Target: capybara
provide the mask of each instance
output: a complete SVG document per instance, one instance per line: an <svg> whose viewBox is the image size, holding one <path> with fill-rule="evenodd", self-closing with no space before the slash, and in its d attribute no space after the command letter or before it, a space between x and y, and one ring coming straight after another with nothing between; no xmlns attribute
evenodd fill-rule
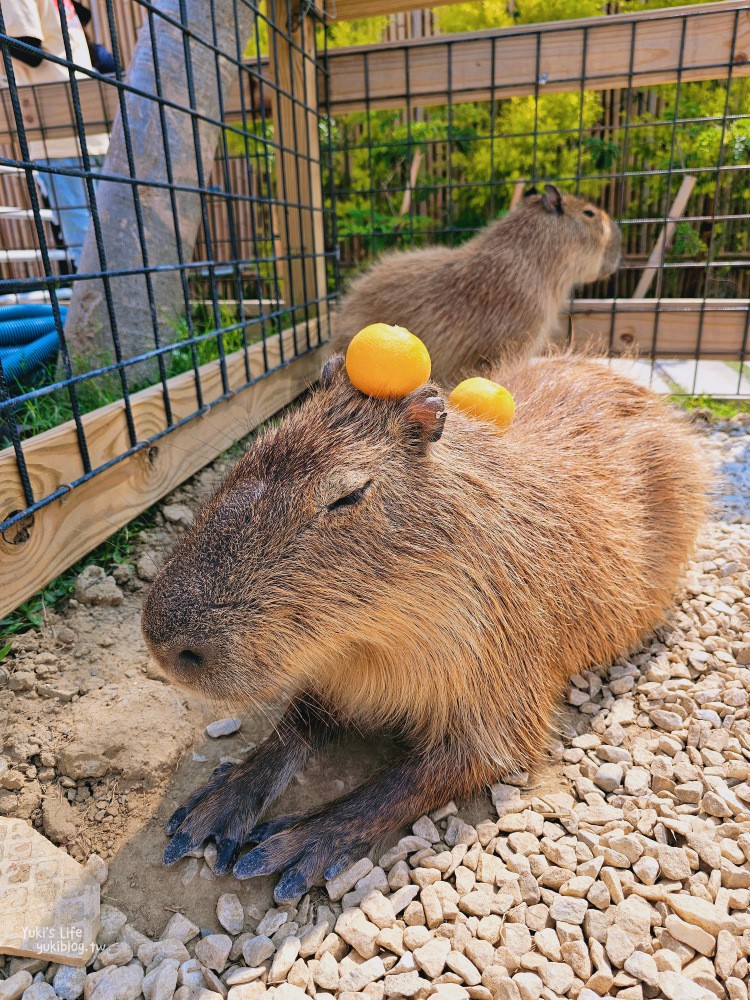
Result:
<svg viewBox="0 0 750 1000"><path fill-rule="evenodd" d="M242 763L221 769L170 818L165 862L172 863L211 837L218 843L217 873L228 872L244 843L259 844L233 865L237 878L283 871L275 892L278 901L297 897L322 877L342 870L385 833L458 796L467 796L507 774L531 767L544 752L550 723L571 675L620 656L661 621L704 516L707 474L699 445L689 425L650 391L590 360L559 356L497 373L516 398L516 419L505 435L445 404L440 387L429 383L400 400L374 400L353 388L337 355L323 369L320 387L302 405L256 439L203 510L153 582L143 611L143 630L150 652L174 680L239 708L289 702L278 729ZM395 734L400 756L358 788L311 814L257 823L311 753L344 727Z"/></svg>
<svg viewBox="0 0 750 1000"><path fill-rule="evenodd" d="M543 352L574 286L612 274L619 261L621 243L620 230L607 214L590 202L559 191L554 185L546 185L543 193L529 193L515 210L488 226L470 241L455 249L439 246L387 255L355 281L339 305L334 320L333 349L344 353L351 338L362 328L377 321L403 326L425 342L432 358L434 379L452 385L465 375L505 359L517 359Z"/></svg>

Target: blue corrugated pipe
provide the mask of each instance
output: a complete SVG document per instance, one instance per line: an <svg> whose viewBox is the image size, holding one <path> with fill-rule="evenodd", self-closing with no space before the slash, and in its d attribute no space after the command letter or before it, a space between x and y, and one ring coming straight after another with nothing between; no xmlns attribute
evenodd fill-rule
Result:
<svg viewBox="0 0 750 1000"><path fill-rule="evenodd" d="M55 362L60 347L51 305L43 304L27 304L0 307L0 360L7 383L29 382L46 366ZM64 323L67 313L67 307L60 306L60 314Z"/></svg>
<svg viewBox="0 0 750 1000"><path fill-rule="evenodd" d="M20 382L27 383L44 367L55 362L59 349L59 340L57 332L53 331L27 344L14 348L0 348L0 360L5 378L7 382Z"/></svg>

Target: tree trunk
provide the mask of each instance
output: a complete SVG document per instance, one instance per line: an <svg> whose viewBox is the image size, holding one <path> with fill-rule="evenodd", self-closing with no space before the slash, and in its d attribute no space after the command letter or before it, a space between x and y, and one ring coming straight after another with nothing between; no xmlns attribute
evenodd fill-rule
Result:
<svg viewBox="0 0 750 1000"><path fill-rule="evenodd" d="M129 161L121 110L116 115L103 173L137 177L139 185L104 180L97 186L96 197L104 259L100 256L94 222L89 227L79 266L80 273L166 267L148 277L142 273L76 282L65 331L76 368L84 370L115 357L114 333L118 334L122 359L132 358L176 339L178 322L188 308L183 264L190 264L202 216L200 193L151 185L171 183L194 188L207 184L220 134L220 127L196 117L197 142L191 113L167 106L161 111L157 100L125 91L126 116L132 148L132 165ZM187 53L183 31L155 14L152 27L158 65L155 70L149 19L142 25L127 78L129 84L148 94L157 95L157 71L162 98L189 110L188 64L192 69L193 109L213 120L221 119L221 98L225 102L238 75L235 66L226 59L220 59L218 72L214 51L192 38ZM216 46L232 58L243 51L255 23L252 8L237 0L156 0L157 8L212 44L211 8L215 13ZM157 366L155 361L138 365L135 380L156 374ZM136 197L140 202L141 226L138 221Z"/></svg>

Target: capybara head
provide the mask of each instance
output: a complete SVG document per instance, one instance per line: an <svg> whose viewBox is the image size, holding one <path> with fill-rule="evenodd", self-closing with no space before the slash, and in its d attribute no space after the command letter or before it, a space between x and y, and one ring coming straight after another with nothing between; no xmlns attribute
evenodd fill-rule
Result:
<svg viewBox="0 0 750 1000"><path fill-rule="evenodd" d="M247 704L262 704L295 691L303 681L320 679L320 670L346 654L366 633L369 641L388 641L387 596L389 581L408 579L410 565L420 573L426 554L415 527L421 519L429 447L441 436L447 412L435 386L425 385L402 400L373 400L354 389L343 371L343 359L337 355L326 364L318 391L279 425L258 437L199 515L155 580L143 606L142 631L152 654L171 677L208 695Z"/></svg>
<svg viewBox="0 0 750 1000"><path fill-rule="evenodd" d="M561 263L569 263L569 273L575 275L575 284L582 284L606 277L613 273L619 262L621 250L621 234L619 228L605 211L586 199L563 193L554 185L546 184L542 193L531 187L514 213L523 213L527 216L550 259L551 268L557 269Z"/></svg>

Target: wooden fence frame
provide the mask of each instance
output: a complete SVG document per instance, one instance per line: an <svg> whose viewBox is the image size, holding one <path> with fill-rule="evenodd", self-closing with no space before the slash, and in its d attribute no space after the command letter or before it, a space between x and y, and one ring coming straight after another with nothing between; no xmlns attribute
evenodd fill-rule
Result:
<svg viewBox="0 0 750 1000"><path fill-rule="evenodd" d="M327 349L319 345L281 366L282 340L286 358L294 355L295 329L266 339L265 347L270 373L262 377L264 344L254 344L248 351L252 374L259 380L222 400L153 443L103 470L22 521L21 543L13 545L13 528L0 537L0 617L4 616L120 528L296 398L316 381ZM83 475L75 425L70 420L23 443L23 451L35 496L47 496ZM131 449L123 401L117 401L82 417L93 469L105 465ZM145 389L129 397L139 440L147 441L167 429L162 384ZM26 506L13 448L0 450L0 518ZM198 411L193 371L168 380L174 424ZM213 361L198 369L206 407L223 396L220 361ZM245 352L241 350L225 358L230 390L246 383ZM300 324L297 336L304 339L307 326Z"/></svg>
<svg viewBox="0 0 750 1000"><path fill-rule="evenodd" d="M281 252L307 301L318 300L317 317L224 359L230 395L225 396L220 360L199 368L204 407L199 413L195 373L191 372L167 380L174 428L168 432L162 385L155 385L131 396L130 404L138 441L156 443L133 452L122 401L102 408L82 417L92 468L103 470L84 479L75 424L71 421L22 443L22 449L34 496L46 498L67 484L82 480L61 497L44 505L22 522L23 530L11 530L0 536L0 617L4 616L108 537L287 404L316 381L326 349L304 338L317 337L326 313L326 281L318 116L293 99L294 87L303 86L308 104L315 110L317 97L315 36L311 18L293 18L294 28L284 22L276 39L276 61L269 71L277 98L274 115L297 141L297 149L282 156L276 178L279 200L310 207L294 214L295 224L282 235ZM13 447L0 451L0 521L27 507ZM28 88L21 92L21 103L35 111L47 108L48 87L42 100ZM81 80L82 96L94 84L103 103L102 83ZM65 117L70 114L68 88L63 84ZM308 349L295 358L295 344L307 343ZM8 98L7 90L1 96L8 122ZM243 389L249 372L257 381ZM308 166L299 170L299 158Z"/></svg>
<svg viewBox="0 0 750 1000"><path fill-rule="evenodd" d="M718 9L712 4L565 23L546 24L331 51L328 56L331 111L336 112L403 105L408 57L410 105L437 103L447 96L450 75L452 101L524 95L541 91L540 70L545 92L579 90L582 77L591 89L692 80L715 78L717 66L730 66L730 29L739 18L732 63L733 75L750 76L750 14L743 0L726 0ZM270 373L243 390L224 399L218 361L200 368L206 402L216 404L146 447L113 464L40 509L27 520L20 545L0 537L0 615L6 614L120 527L178 485L315 382L327 346L314 347L279 368L282 346L291 353L294 330L265 341ZM573 343L605 350L692 356L727 358L743 356L748 346L748 300L640 300L575 300L573 307ZM46 496L82 476L75 429L72 421L23 443L35 496ZM59 84L20 91L30 139L72 129L68 86ZM129 450L122 403L114 403L83 417L94 468L103 465ZM166 430L161 384L132 396L138 438L147 441ZM84 120L93 127L113 118L116 93L96 80L79 81ZM0 452L0 519L26 507L12 448ZM298 246L322 247L322 205L302 183L286 199L308 198L311 209L301 231L292 234L283 252ZM340 19L436 5L434 0L338 0ZM285 83L309 78L304 53L314 52L313 32L302 27L290 52L276 63L292 67ZM193 372L168 380L176 422L197 410ZM246 382L244 351L227 358L231 389ZM299 116L295 122L307 137L303 155L318 160L317 131ZM643 53L636 72L623 62L635 35ZM277 113L291 122L300 111L283 98ZM263 344L250 348L251 367L261 364ZM494 77L485 58L489 45L495 47ZM226 108L228 117L239 111L239 92ZM323 277L316 267L306 275L318 286ZM0 144L15 138L0 125ZM687 15L691 26L681 42L682 20ZM9 122L7 90L0 98ZM285 183L295 184L296 171L289 169ZM366 52L369 95L364 94ZM280 69L264 68L278 82ZM460 60L448 54L460 50Z"/></svg>

